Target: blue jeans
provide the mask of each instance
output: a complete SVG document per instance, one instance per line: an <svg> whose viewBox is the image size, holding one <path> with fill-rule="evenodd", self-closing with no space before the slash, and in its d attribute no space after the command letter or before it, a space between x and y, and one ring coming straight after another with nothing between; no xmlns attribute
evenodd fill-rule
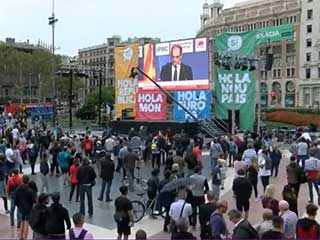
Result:
<svg viewBox="0 0 320 240"><path fill-rule="evenodd" d="M88 212L89 216L92 216L93 214L93 209L92 192L92 186L88 186L82 185L80 187L80 211L84 216L85 214L85 194L87 195L88 201Z"/></svg>
<svg viewBox="0 0 320 240"><path fill-rule="evenodd" d="M302 162L301 167L304 171L305 166L305 162L308 158L308 156L306 155L298 155L298 163L299 165L301 160Z"/></svg>
<svg viewBox="0 0 320 240"><path fill-rule="evenodd" d="M214 158L211 158L211 170L213 170L216 166L218 162L218 159Z"/></svg>
<svg viewBox="0 0 320 240"><path fill-rule="evenodd" d="M101 188L100 195L99 199L103 200L103 195L106 187L107 185L106 194L106 200L110 200L110 192L112 183L112 179L110 180L106 180L102 179L102 184Z"/></svg>
<svg viewBox="0 0 320 240"><path fill-rule="evenodd" d="M16 207L16 206L13 199L11 197L10 200L10 222L11 226L14 226L14 214ZM18 223L16 224L20 225L21 221L21 217L17 208L17 214L16 212L17 218Z"/></svg>
<svg viewBox="0 0 320 240"><path fill-rule="evenodd" d="M313 202L313 186L315 187L317 195L318 195L318 201L320 201L320 194L317 180L308 178L308 183L309 193L310 201Z"/></svg>

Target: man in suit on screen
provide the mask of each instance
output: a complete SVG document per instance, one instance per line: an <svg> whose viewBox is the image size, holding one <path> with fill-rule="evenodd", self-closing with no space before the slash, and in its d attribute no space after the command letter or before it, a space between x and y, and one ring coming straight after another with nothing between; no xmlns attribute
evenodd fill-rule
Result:
<svg viewBox="0 0 320 240"><path fill-rule="evenodd" d="M182 47L179 45L173 45L171 49L170 56L171 54L171 62L163 66L162 67L159 81L178 81L189 80L193 80L193 76L192 69L191 67L181 62L182 56Z"/></svg>

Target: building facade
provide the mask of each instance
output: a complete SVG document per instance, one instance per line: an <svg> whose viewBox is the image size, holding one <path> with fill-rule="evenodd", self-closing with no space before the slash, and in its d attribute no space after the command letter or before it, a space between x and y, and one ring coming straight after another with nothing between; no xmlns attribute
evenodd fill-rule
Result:
<svg viewBox="0 0 320 240"><path fill-rule="evenodd" d="M303 0L301 3L301 24L300 33L302 41L300 43L300 78L299 87L300 96L299 100L300 106L316 108L320 108L320 0Z"/></svg>
<svg viewBox="0 0 320 240"><path fill-rule="evenodd" d="M257 46L256 54L260 62L257 72L257 82L261 81L261 90L262 104L267 107L293 107L298 105L298 99L299 69L300 65L299 60L300 28L301 11L300 0L261 0L249 1L238 4L231 8L224 9L220 0L214 0L211 4L205 3L203 6L203 12L200 17L201 25L200 29L197 34L197 37L208 37L213 46L210 59L211 70L210 77L214 84L215 75L213 63L214 45L214 38L216 34L227 32L241 32L281 25L286 24L293 24L295 33L294 41L277 42L266 45ZM265 55L266 47L271 47L274 57L274 63L271 71L266 74L264 69Z"/></svg>

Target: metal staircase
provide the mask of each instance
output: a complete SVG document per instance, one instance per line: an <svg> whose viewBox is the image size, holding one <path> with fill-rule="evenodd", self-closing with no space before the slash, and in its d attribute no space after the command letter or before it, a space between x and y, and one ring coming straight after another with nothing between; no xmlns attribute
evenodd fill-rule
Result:
<svg viewBox="0 0 320 240"><path fill-rule="evenodd" d="M226 135L227 131L228 130L224 128L226 127L224 126L217 121L218 122L215 122L209 119L207 119L199 121L199 126L200 130L201 130L207 134L212 138L224 135Z"/></svg>

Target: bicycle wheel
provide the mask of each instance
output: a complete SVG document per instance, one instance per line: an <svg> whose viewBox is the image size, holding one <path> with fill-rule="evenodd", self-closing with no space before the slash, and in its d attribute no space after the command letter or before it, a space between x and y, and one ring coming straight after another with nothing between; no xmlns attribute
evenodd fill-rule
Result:
<svg viewBox="0 0 320 240"><path fill-rule="evenodd" d="M149 215L156 216L160 216L164 218L165 218L165 209L162 205L162 207L160 207L158 202L158 198L155 198L150 204L149 209L148 207L148 211Z"/></svg>
<svg viewBox="0 0 320 240"><path fill-rule="evenodd" d="M134 201L131 201L132 207L133 219L134 223L137 223L138 222L144 217L145 213L145 208L144 204L140 201L136 200L132 200Z"/></svg>

